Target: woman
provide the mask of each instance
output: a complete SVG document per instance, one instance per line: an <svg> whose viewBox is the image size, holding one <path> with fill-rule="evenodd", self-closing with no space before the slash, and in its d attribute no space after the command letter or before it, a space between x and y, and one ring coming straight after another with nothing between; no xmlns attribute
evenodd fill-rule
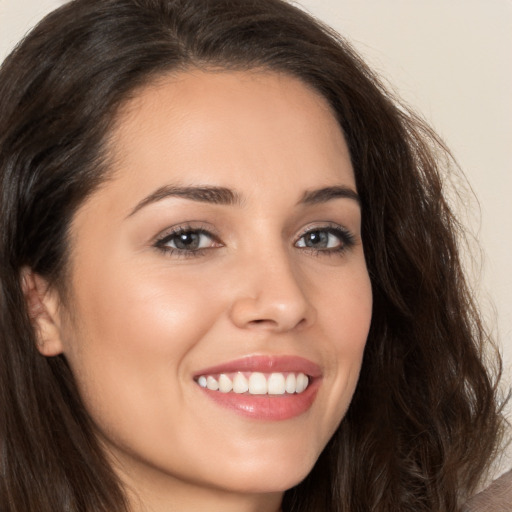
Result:
<svg viewBox="0 0 512 512"><path fill-rule="evenodd" d="M458 226L444 199L436 154L447 152L431 131L397 105L345 42L292 6L277 0L76 0L49 15L4 62L0 77L2 430L1 509L8 511L266 510L271 511L457 510L474 490L493 455L501 426L494 381L479 357L486 337L461 272L457 251Z"/></svg>

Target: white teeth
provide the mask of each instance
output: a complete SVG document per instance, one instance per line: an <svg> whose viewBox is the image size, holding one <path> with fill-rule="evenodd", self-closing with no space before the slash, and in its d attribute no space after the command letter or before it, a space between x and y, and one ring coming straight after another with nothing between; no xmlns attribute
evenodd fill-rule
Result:
<svg viewBox="0 0 512 512"><path fill-rule="evenodd" d="M233 385L231 379L224 374L219 375L219 391L226 393L232 390L233 389Z"/></svg>
<svg viewBox="0 0 512 512"><path fill-rule="evenodd" d="M258 372L251 373L249 380L249 393L255 395L260 395L267 394L267 381L264 375Z"/></svg>
<svg viewBox="0 0 512 512"><path fill-rule="evenodd" d="M197 382L199 386L214 391L219 391L223 393L233 392L238 394L247 393L254 395L279 395L301 393L309 386L309 377L303 373L290 373L285 376L283 373L276 372L271 374L266 374L259 372L248 373L249 379L241 372L237 372L232 379L227 374L220 374L217 378L211 375L202 375L198 377Z"/></svg>
<svg viewBox="0 0 512 512"><path fill-rule="evenodd" d="M235 375L235 376L233 380L233 391L236 393L244 393L248 391L249 389L248 381L246 377L241 373L240 372Z"/></svg>
<svg viewBox="0 0 512 512"><path fill-rule="evenodd" d="M297 377L296 388L296 393L300 393L304 391L308 385L308 377L302 373L299 373Z"/></svg>
<svg viewBox="0 0 512 512"><path fill-rule="evenodd" d="M216 379L210 376L208 376L206 381L206 385L209 390L213 390L215 391L219 389L219 385Z"/></svg>
<svg viewBox="0 0 512 512"><path fill-rule="evenodd" d="M285 388L286 392L291 394L296 392L296 378L295 374L291 373L286 378L285 384Z"/></svg>
<svg viewBox="0 0 512 512"><path fill-rule="evenodd" d="M281 395L285 393L285 379L283 374L279 373L274 373L269 376L268 382L268 394Z"/></svg>

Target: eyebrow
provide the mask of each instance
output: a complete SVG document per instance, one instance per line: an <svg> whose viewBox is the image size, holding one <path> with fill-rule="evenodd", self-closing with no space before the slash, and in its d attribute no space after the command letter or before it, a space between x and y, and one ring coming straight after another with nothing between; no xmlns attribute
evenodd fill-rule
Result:
<svg viewBox="0 0 512 512"><path fill-rule="evenodd" d="M307 191L304 194L302 198L299 202L299 204L307 204L307 205L323 203L336 199L342 198L354 200L361 206L361 200L356 191L349 187L345 186L331 186L315 190Z"/></svg>
<svg viewBox="0 0 512 512"><path fill-rule="evenodd" d="M127 217L130 217L144 207L148 205L170 197L179 197L199 202L221 205L241 205L243 202L242 197L236 192L226 187L208 186L182 186L166 185L158 189L140 201L132 210ZM305 192L298 204L310 205L328 202L335 199L344 198L354 200L360 205L361 203L359 195L351 188L344 186L332 186Z"/></svg>
<svg viewBox="0 0 512 512"><path fill-rule="evenodd" d="M210 186L179 186L167 185L159 188L148 196L141 200L130 213L128 217L133 215L142 208L152 203L154 203L169 197L179 197L195 201L206 203L222 205L233 205L242 203L241 196L229 188Z"/></svg>

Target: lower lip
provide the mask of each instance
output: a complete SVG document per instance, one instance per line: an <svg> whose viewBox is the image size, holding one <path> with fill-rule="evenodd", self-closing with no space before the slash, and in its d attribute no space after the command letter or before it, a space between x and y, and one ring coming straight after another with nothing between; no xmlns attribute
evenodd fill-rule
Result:
<svg viewBox="0 0 512 512"><path fill-rule="evenodd" d="M250 418L259 420L278 421L290 419L301 415L308 411L314 401L320 385L320 378L315 378L310 383L307 389L299 394L269 395L252 395L247 393L239 394L233 392L225 393L218 391L212 391L205 388L199 388L209 398L221 406L232 410L237 413Z"/></svg>

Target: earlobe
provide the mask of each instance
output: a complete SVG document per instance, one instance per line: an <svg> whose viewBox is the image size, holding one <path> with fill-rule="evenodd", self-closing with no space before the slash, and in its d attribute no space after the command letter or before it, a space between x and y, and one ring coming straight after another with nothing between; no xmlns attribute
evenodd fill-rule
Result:
<svg viewBox="0 0 512 512"><path fill-rule="evenodd" d="M61 326L59 310L59 301L57 292L51 288L45 279L28 268L23 268L21 274L21 281L29 315L35 332L38 351L43 355L48 357L58 355L63 352L63 348L61 338Z"/></svg>

